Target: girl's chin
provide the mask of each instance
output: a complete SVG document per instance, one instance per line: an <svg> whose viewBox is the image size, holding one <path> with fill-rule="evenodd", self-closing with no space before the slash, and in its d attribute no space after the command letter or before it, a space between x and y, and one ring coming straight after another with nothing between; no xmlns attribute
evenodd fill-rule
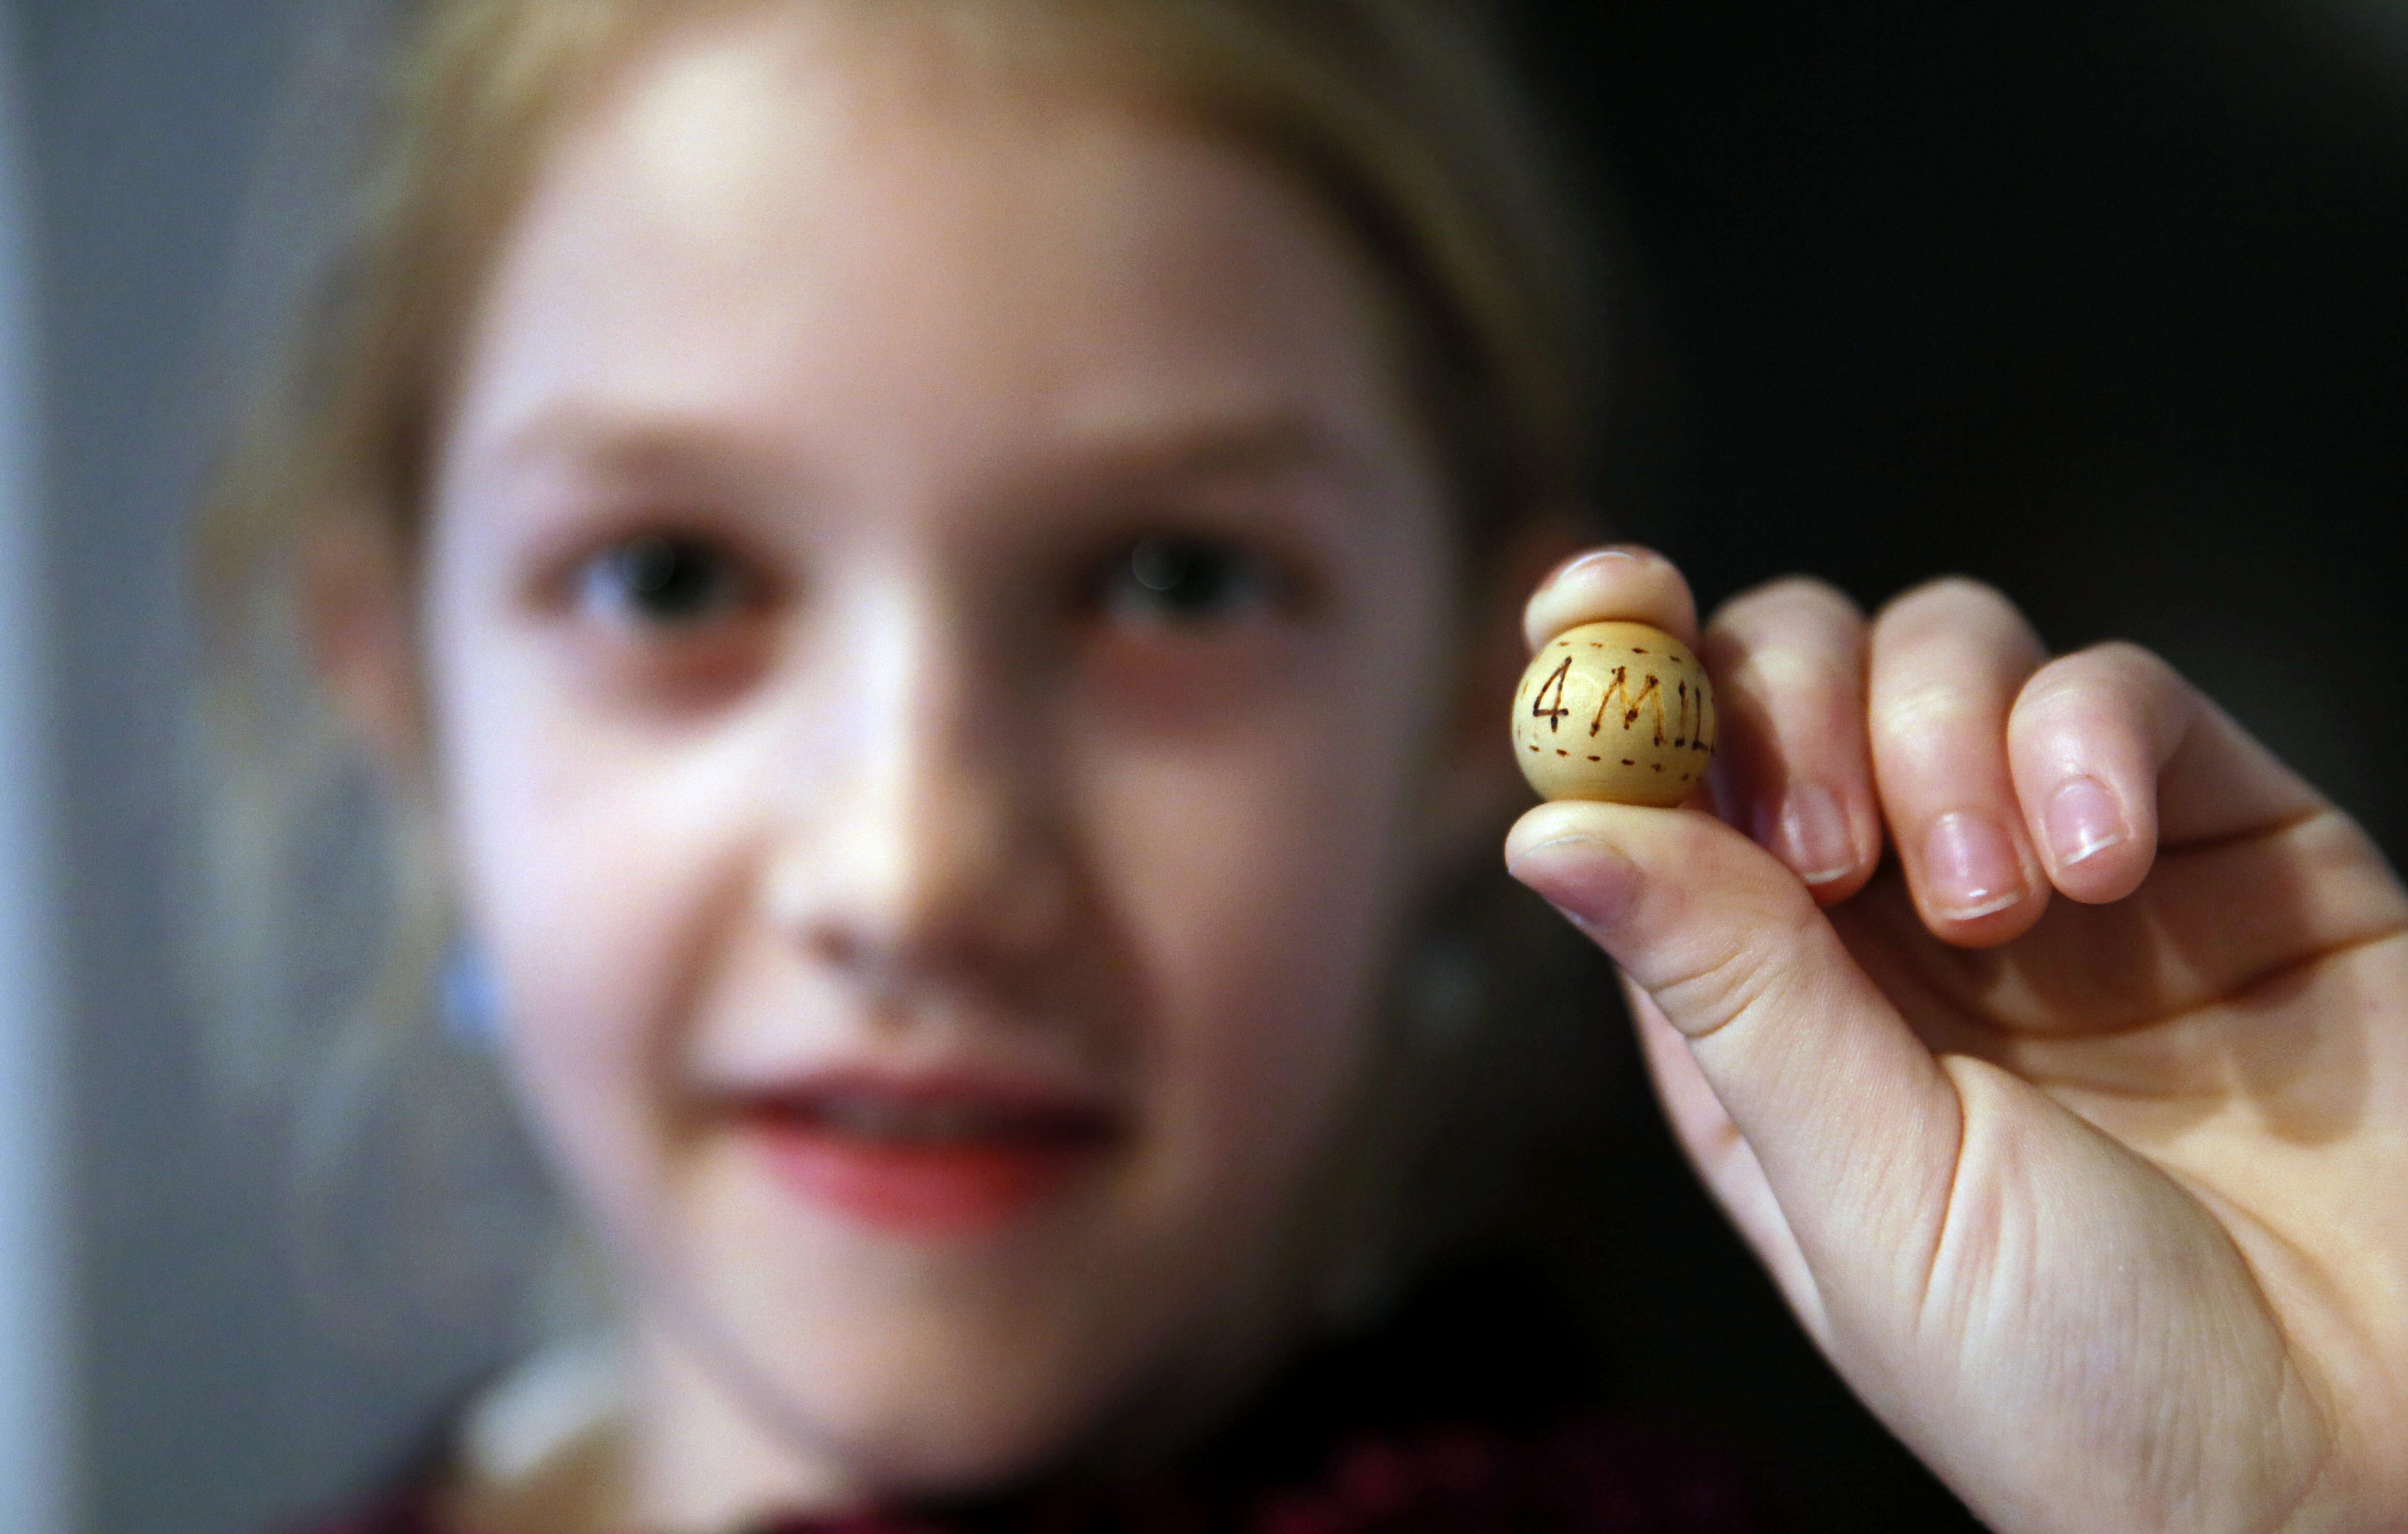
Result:
<svg viewBox="0 0 2408 1534"><path fill-rule="evenodd" d="M716 1400L702 1420L715 1423L720 1442L751 1443L772 1461L807 1462L810 1483L841 1489L848 1502L975 1497L1039 1472L1091 1438L1127 1382L1115 1353L1068 1345L1080 1330L1076 1314L980 1314L907 1285L896 1294L889 1274L799 1308L787 1297L752 1288L700 1292L666 1330L671 1339L688 1338L699 1318L710 1344L683 1353L682 1364L701 1366L690 1378Z"/></svg>

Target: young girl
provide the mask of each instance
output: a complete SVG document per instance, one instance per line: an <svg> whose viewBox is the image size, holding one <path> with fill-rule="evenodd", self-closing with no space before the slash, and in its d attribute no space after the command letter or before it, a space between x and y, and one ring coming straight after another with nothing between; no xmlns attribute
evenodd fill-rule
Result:
<svg viewBox="0 0 2408 1534"><path fill-rule="evenodd" d="M329 695L382 767L490 979L509 1080L610 1269L617 1321L608 1363L500 1387L357 1531L705 1533L824 1516L1088 1527L1740 1528L1747 1514L1727 1480L1528 1371L1484 1396L1407 1401L1419 1356L1338 1351L1317 1375L1285 1371L1444 1234L1405 1190L1464 1043L1533 1029L1492 962L1490 1005L1433 1003L1432 913L1520 803L1501 717L1526 646L1591 618L1635 618L1700 638L1681 575L1643 549L1575 550L1586 396L1567 260L1493 56L1443 6L1345 0L423 0L356 231L287 391L250 435L206 530L228 657L295 604ZM2408 901L2356 830L2154 658L2114 645L2053 660L1998 592L1942 581L1867 619L1828 586L1796 578L1736 600L1701 634L1729 722L1714 814L1566 803L1523 815L1505 860L1622 968L1661 1098L1699 1171L1842 1374L1988 1524L2001 1529L2378 1529L2408 1507Z"/></svg>

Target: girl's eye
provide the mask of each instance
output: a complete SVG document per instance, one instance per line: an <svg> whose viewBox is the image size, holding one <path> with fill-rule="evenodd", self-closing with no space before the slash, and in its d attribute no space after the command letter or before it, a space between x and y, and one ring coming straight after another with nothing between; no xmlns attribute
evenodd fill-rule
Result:
<svg viewBox="0 0 2408 1534"><path fill-rule="evenodd" d="M688 537L647 533L622 543L595 557L581 572L580 597L584 602L610 613L662 626L688 626L723 615L738 604L746 595L742 575L732 558L707 542Z"/></svg>
<svg viewBox="0 0 2408 1534"><path fill-rule="evenodd" d="M1267 606L1277 596L1274 574L1265 560L1233 545L1203 536L1156 536L1140 540L1107 572L1101 595L1106 612L1113 617L1181 624L1222 623Z"/></svg>

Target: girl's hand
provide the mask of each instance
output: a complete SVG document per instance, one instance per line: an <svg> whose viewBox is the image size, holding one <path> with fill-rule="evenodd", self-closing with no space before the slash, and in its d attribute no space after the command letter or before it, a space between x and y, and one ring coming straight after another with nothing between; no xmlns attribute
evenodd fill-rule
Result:
<svg viewBox="0 0 2408 1534"><path fill-rule="evenodd" d="M1508 862L1619 962L1667 1113L1702 1176L1770 1268L1808 1330L1867 1402L1998 1530L2229 1531L2408 1529L2408 896L2363 832L2157 657L2122 644L2050 660L2022 615L1992 589L1950 579L1905 594L1870 622L1830 587L1789 578L1729 603L1702 635L1725 724L1716 793L1729 824L1700 813L1560 802L1529 811L1508 839ZM1655 555L1618 551L1568 567L1531 600L1530 640L1596 618L1641 618L1691 637L1695 613L1679 574Z"/></svg>

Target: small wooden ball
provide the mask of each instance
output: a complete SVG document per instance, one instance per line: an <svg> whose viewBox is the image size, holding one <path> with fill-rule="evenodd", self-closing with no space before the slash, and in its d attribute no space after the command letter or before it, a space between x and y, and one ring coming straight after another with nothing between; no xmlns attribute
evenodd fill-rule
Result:
<svg viewBox="0 0 2408 1534"><path fill-rule="evenodd" d="M1512 732L1514 756L1533 788L1545 800L1582 799L1656 806L1681 804L1704 780L1718 729L1711 685L1696 655L1670 634L1642 623L1613 621L1579 625L1545 642L1526 669L1512 703Z"/></svg>

